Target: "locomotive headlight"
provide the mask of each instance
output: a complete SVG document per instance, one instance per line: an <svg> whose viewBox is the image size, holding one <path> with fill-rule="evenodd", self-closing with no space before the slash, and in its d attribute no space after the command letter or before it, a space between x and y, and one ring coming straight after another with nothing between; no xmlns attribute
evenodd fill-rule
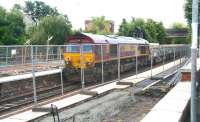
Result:
<svg viewBox="0 0 200 122"><path fill-rule="evenodd" d="M66 61L70 61L70 57L68 57L67 56Z"/></svg>

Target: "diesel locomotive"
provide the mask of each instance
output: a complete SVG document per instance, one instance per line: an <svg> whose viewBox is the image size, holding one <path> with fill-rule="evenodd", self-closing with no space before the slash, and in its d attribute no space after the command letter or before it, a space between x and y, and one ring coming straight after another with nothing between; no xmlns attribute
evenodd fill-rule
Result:
<svg viewBox="0 0 200 122"><path fill-rule="evenodd" d="M140 38L129 37L110 35L100 35L88 33L77 33L67 39L64 47L64 51L63 55L64 55L65 68L64 70L65 74L65 78L71 80L75 79L80 81L81 69L85 71L85 77L86 81L100 81L102 76L102 68L104 73L103 74L106 79L113 79L109 77L116 76L119 68L120 63L120 72L124 72L135 69L137 64L138 69L146 66L150 67L151 62L153 65L161 63L165 60L166 61L174 60L181 57L185 52L184 50L188 47L180 44L178 45L162 45L149 43L147 40Z"/></svg>
<svg viewBox="0 0 200 122"><path fill-rule="evenodd" d="M74 74L75 76L79 72L81 68L84 68L89 75L93 77L99 76L97 75L101 73L101 65L103 62L104 66L104 70L105 74L111 75L117 72L117 62L120 57L120 66L121 72L123 72L131 69L135 67L136 61L136 57L138 66L144 66L148 64L150 60L150 50L149 43L147 40L140 38L126 37L122 36L104 35L99 35L88 33L76 33L76 34L68 38L65 44L64 52L65 70L67 70L68 77L70 77Z"/></svg>

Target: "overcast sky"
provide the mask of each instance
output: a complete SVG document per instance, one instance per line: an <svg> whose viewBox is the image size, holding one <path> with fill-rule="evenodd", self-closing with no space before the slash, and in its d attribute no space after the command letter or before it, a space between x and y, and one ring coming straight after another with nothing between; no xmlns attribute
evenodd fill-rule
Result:
<svg viewBox="0 0 200 122"><path fill-rule="evenodd" d="M141 18L145 18L143 19L151 18L157 21L162 21L165 27L169 27L173 22L178 22L185 23L186 25L186 21L184 18L184 10L183 8L184 4L184 0L41 0L39 1L43 1L47 4L58 9L58 11L62 13L67 14L72 24L75 29L84 28L84 20L89 19L93 16L100 16L105 15L106 19L113 20L115 23L115 29L119 27L118 26L121 22L123 18L129 19L130 21L131 17ZM8 9L9 9L16 3L24 5L24 0L0 0L0 5Z"/></svg>

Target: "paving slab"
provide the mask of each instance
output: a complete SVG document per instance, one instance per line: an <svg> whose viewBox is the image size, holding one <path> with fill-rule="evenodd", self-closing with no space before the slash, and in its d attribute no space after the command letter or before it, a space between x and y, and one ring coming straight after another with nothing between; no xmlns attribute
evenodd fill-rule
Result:
<svg viewBox="0 0 200 122"><path fill-rule="evenodd" d="M175 87L156 104L147 115L143 118L141 122L178 122L180 121L182 116L185 111L185 107L186 108L188 103L190 99L190 86L191 86L190 82L179 82Z"/></svg>
<svg viewBox="0 0 200 122"><path fill-rule="evenodd" d="M0 83L2 83L14 81L21 80L25 79L32 78L32 73L27 73L29 74L25 74L13 76L1 77L0 79ZM35 72L35 77L44 76L54 74L62 72L61 71L61 69L54 69L56 70L51 70L45 71Z"/></svg>

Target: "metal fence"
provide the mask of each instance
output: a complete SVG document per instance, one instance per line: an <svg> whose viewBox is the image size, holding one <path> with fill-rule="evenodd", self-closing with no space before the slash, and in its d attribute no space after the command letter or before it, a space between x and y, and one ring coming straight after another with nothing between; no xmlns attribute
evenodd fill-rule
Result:
<svg viewBox="0 0 200 122"><path fill-rule="evenodd" d="M106 44L83 44L78 46L78 56L81 66L80 70L80 74L76 72L76 75L80 80L81 87L84 89L88 82L94 82L95 84L102 83L107 81L114 80L121 81L122 78L126 76L122 75L125 71L130 71L132 75L136 76L132 78L146 78L153 77L154 73L152 69L161 64L164 72L168 68L164 65L170 62L174 62L174 66L178 66L176 67L179 68L180 64L184 62L189 59L190 55L190 49L189 45L170 45L150 46L144 44L142 48L141 45L119 44L108 45ZM46 70L52 68L65 68L65 64L63 58L64 52L68 49L65 47L73 45L40 45L26 46L22 45L20 46L0 46L0 66L2 70L0 74L6 73L13 72L13 71L9 69L13 69L19 68L19 70L23 69L23 68L27 70L27 72L25 71L22 73L32 72L33 76L33 86L34 96L34 101L37 102L37 96L36 92L39 87L37 84L35 77L34 79L35 72L40 71ZM92 65L91 72L85 67L87 62L84 57L86 56L87 46L92 46L95 51L92 52L95 53L94 57L96 61L95 65ZM63 81L63 72L61 72L60 83L61 93L65 93L64 89L65 81ZM141 72L150 70L149 74L141 75ZM95 79L95 82L88 78L89 76ZM129 51L129 47L131 49L136 49L133 51ZM97 73L92 75L95 71ZM150 50L144 50L148 48ZM150 51L148 53L144 51ZM128 47L124 45L129 45ZM110 49L108 52L108 48ZM3 77L4 75L0 76Z"/></svg>
<svg viewBox="0 0 200 122"><path fill-rule="evenodd" d="M31 46L29 45L25 46L23 45L20 45L16 46L0 46L0 67L4 67L13 65L17 65L30 64L31 62L31 47L33 47L33 53L34 59L36 64L42 63L46 63L48 61L58 61L62 60L63 48L63 46L53 45L45 46L47 45L35 45Z"/></svg>

